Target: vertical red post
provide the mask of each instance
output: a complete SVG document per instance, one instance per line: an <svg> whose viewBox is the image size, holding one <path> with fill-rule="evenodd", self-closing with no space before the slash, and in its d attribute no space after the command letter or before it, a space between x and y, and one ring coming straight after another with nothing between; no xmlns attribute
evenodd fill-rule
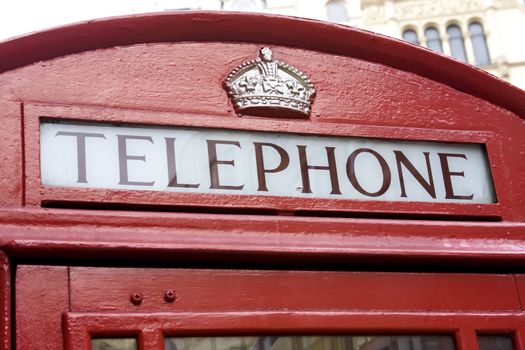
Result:
<svg viewBox="0 0 525 350"><path fill-rule="evenodd" d="M9 261L6 255L2 252L0 252L0 350L11 350L11 344L10 327L11 299L10 294L11 289L10 272Z"/></svg>
<svg viewBox="0 0 525 350"><path fill-rule="evenodd" d="M69 290L68 271L67 267L25 265L17 267L16 274L15 292L18 300L24 300L16 304L16 334L17 350L52 349L58 350L63 349L62 314L69 310ZM45 286L53 286L51 291Z"/></svg>

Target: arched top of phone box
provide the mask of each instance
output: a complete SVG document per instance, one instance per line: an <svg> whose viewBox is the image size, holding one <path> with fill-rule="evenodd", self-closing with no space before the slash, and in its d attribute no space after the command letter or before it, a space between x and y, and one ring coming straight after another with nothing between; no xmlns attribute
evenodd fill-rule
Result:
<svg viewBox="0 0 525 350"><path fill-rule="evenodd" d="M511 175L525 172L522 159L525 110L525 92L475 67L409 43L350 27L311 20L261 14L213 12L179 12L122 17L90 21L23 36L0 44L0 101L5 119L4 149L23 148L25 158L12 151L13 162L23 162L26 181L22 187L14 180L5 180L6 201L37 206L54 201L70 203L82 198L88 202L141 205L187 205L276 210L280 212L325 211L371 213L477 216L507 220L523 218L521 189L525 187L525 177ZM424 168L399 170L393 162L389 167L392 173L407 174L429 203L414 202L404 194L403 181L383 172L385 180L362 190L359 179L342 172L338 176L351 184L348 191L361 192L363 198L330 199L340 191L335 187L323 199L309 198L305 183L292 186L293 196L279 194L275 197L261 194L262 184L249 195L166 193L161 189L146 196L129 188L114 190L68 189L41 181L40 146L38 139L39 125L45 118L75 120L83 122L237 130L239 135L249 132L283 135L302 135L384 141L396 149L396 142L420 141L419 145L437 146L433 168L442 183L444 201L435 200L430 179L425 179ZM446 180L466 178L457 168L442 168L449 160L437 158L442 142L477 147L477 154L486 158L477 165L485 174L486 199L465 205L465 198L457 198ZM288 97L301 96L307 88L311 98L300 117L284 109L263 107L240 109L229 84L233 76L239 79L237 88L241 88L241 79L257 78L266 93L279 95L286 84ZM271 76L258 76L271 73L257 64L267 59L260 55L263 47L268 48L285 76L279 88ZM385 202L375 194L395 185L398 197L392 202ZM6 166L4 179L21 179ZM339 171L350 170L336 153ZM16 135L25 135L25 143L20 145ZM268 165L266 172L277 171ZM22 106L22 115L15 115Z"/></svg>
<svg viewBox="0 0 525 350"><path fill-rule="evenodd" d="M93 20L35 33L0 43L0 73L33 65L44 66L46 61L52 61L67 56L89 52L108 50L101 59L123 60L123 55L136 63L158 62L157 70L170 70L170 58L161 56L173 54L173 66L186 62L186 78L198 81L208 73L209 80L199 82L203 91L216 75L223 78L228 71L244 60L256 58L258 47L268 46L274 49L277 58L292 64L307 74L314 83L321 80L330 84L330 95L338 94L337 99L324 101L322 91L317 94L318 106L313 108L313 115L339 119L335 111L347 106L344 114L349 117L360 115L356 121L369 119L367 111L378 115L377 107L390 109L392 117L405 114L394 106L409 112L411 102L423 106L427 97L421 90L431 90L433 97L445 92L420 82L418 77L478 98L525 118L524 91L475 67L406 42L352 27L305 19L259 14L187 11L175 13L148 14ZM69 61L69 71L63 73L101 73L116 66L101 67L97 59L79 61L73 71ZM144 50L125 50L136 45L160 46L160 50L146 54ZM367 98L368 107L362 106L362 101L351 101L355 94L350 89ZM448 102L437 99L432 107L443 106ZM170 52L165 45L180 45L179 49ZM171 109L157 100L157 109ZM350 58L359 63L351 66L343 58ZM18 89L15 93L21 100L24 96ZM163 87L162 83L157 77L149 76ZM324 75L316 77L313 67ZM131 64L127 67L132 70L141 66ZM188 82L173 80L174 85ZM393 95L377 92L396 91ZM33 96L29 99L41 99L45 96ZM88 102L95 104L102 102L95 99ZM332 57L332 61L323 59L326 55ZM92 77L87 74L84 81L88 81ZM412 96L405 97L402 90ZM204 64L195 67L196 61ZM68 76L72 81L79 77ZM481 116L484 111L475 111ZM412 89L406 87L407 80ZM54 82L44 80L42 84ZM81 64L87 69L82 71ZM22 88L19 84L14 89Z"/></svg>

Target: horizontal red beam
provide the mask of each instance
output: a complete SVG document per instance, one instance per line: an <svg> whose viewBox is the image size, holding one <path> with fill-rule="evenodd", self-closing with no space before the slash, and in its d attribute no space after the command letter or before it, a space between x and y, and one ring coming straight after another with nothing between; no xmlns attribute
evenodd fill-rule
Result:
<svg viewBox="0 0 525 350"><path fill-rule="evenodd" d="M129 268L92 268L70 267L71 311L118 311L123 312L212 311L219 312L241 310L305 310L309 309L326 310L443 311L520 311L521 307L513 275L448 274L344 272L269 271L165 269ZM165 302L162 294L171 289L177 296L174 303ZM144 301L138 306L130 302L131 293L140 293Z"/></svg>
<svg viewBox="0 0 525 350"><path fill-rule="evenodd" d="M256 263L261 262L314 264L319 262L334 263L353 261L361 263L380 262L435 261L441 264L478 262L483 266L493 267L498 262L508 264L522 264L525 259L525 223L505 222L463 222L334 218L173 213L71 210L63 209L22 209L14 211L0 211L0 219L4 224L0 230L0 248L13 256L33 256L63 258L126 259L130 260L153 261L160 259L194 261L214 261Z"/></svg>

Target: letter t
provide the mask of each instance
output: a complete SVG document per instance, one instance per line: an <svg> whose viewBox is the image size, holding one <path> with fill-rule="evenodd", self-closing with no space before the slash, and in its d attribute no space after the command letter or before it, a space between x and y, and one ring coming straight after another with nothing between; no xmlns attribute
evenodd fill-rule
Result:
<svg viewBox="0 0 525 350"><path fill-rule="evenodd" d="M94 133L70 132L59 131L55 136L73 136L77 138L77 160L78 176L77 183L87 183L86 149L86 137L92 137L105 138L104 134Z"/></svg>

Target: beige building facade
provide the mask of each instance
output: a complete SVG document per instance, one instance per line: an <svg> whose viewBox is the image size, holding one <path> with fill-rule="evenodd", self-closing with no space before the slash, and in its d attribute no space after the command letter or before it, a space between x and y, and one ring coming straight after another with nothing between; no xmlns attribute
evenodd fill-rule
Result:
<svg viewBox="0 0 525 350"><path fill-rule="evenodd" d="M519 0L328 0L182 0L176 1L160 0L156 2L159 10L199 9L214 10L252 11L304 17L335 22L358 27L415 43L475 65L525 90L525 0Z"/></svg>
<svg viewBox="0 0 525 350"><path fill-rule="evenodd" d="M525 2L517 0L382 0L361 0L361 26L369 30L395 37L409 39L415 37L420 44L465 61L484 69L497 76L525 90L525 42L523 38L525 33Z"/></svg>

